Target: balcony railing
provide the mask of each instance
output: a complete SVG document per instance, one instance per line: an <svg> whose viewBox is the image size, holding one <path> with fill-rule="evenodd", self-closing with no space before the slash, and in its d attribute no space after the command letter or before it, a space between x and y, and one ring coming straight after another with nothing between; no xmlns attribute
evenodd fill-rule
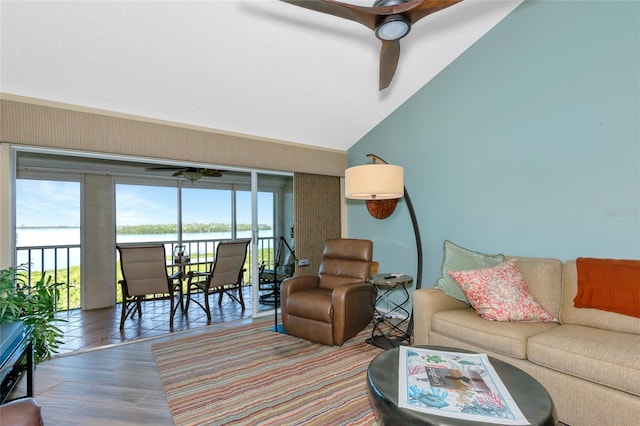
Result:
<svg viewBox="0 0 640 426"><path fill-rule="evenodd" d="M64 283L60 288L60 296L56 304L56 310L66 310L80 307L80 245L61 245L57 246L25 246L16 248L16 265L23 265L28 283L35 283L44 275L51 276L53 282Z"/></svg>
<svg viewBox="0 0 640 426"><path fill-rule="evenodd" d="M80 308L81 276L80 245L50 245L48 246L25 246L16 248L16 265L23 265L28 281L32 283L36 282L45 274L52 277L52 281L62 283L56 309L60 311ZM165 245L169 268L174 272L178 266L170 266L174 247L179 244L186 246L191 260L189 264L185 266L185 272L192 270L206 270L213 260L217 244L228 239L198 239L200 240L166 241L158 241ZM258 264L264 263L267 269L273 267L275 260L274 256L275 238L271 237L263 237L258 239ZM252 269L253 250L250 244L246 261L247 269L244 285L251 285L254 273ZM121 273L118 259L116 267L116 281L121 279ZM120 286L116 286L117 290L117 302L121 302Z"/></svg>

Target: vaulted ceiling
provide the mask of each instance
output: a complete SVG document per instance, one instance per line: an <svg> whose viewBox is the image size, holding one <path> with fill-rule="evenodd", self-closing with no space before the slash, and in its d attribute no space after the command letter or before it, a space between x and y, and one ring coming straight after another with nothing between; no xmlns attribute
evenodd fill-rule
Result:
<svg viewBox="0 0 640 426"><path fill-rule="evenodd" d="M523 1L519 0L466 0L420 20L401 42L402 49L397 72L388 90L378 91L378 67L380 43L371 30L355 22L316 12L274 0L190 1L43 1L2 0L0 9L1 31L0 91L5 96L23 97L189 125L269 139L346 150L410 97ZM374 1L350 1L354 5L371 6Z"/></svg>

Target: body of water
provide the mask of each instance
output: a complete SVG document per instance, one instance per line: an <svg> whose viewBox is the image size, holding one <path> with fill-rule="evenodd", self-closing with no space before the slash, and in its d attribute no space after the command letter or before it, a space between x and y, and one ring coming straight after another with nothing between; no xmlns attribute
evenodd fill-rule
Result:
<svg viewBox="0 0 640 426"><path fill-rule="evenodd" d="M16 245L18 249L25 247L38 247L80 245L80 228L43 228L39 229L16 229ZM72 266L80 265L80 247L74 247L66 249L47 248L43 250L33 250L31 255L25 250L18 250L17 264L31 263L34 270L41 270L44 263L44 270L66 268L67 265ZM124 235L117 235L117 243L156 242L177 241L177 234L128 234ZM210 233L191 233L183 234L183 241L210 240L222 240L231 238L231 232L214 232ZM203 242L191 243L190 254L194 255L198 252L205 254L213 250L211 243L207 245ZM261 230L260 238L272 238L272 230ZM251 238L251 231L237 232L237 238ZM165 243L165 249L168 256L172 253L172 243Z"/></svg>

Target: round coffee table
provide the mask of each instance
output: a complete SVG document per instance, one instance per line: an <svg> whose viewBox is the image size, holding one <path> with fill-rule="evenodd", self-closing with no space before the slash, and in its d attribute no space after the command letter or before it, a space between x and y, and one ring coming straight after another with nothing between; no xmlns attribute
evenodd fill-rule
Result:
<svg viewBox="0 0 640 426"><path fill-rule="evenodd" d="M494 426L497 423L490 423L458 419L425 413L398 407L398 383L399 349L395 348L386 351L377 356L370 364L368 368L368 387L373 405L377 412L380 424L385 426L402 425L475 426L481 425ZM531 376L518 368L505 362L489 357L490 362L525 417L533 426L555 426L552 414L552 402L547 392L541 384ZM464 352L468 351L456 348L437 346L412 346L414 347L445 351Z"/></svg>

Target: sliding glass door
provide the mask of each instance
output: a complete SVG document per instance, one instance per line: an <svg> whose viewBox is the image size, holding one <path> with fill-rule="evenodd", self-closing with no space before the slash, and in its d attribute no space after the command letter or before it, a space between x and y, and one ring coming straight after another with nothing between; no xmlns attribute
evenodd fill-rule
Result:
<svg viewBox="0 0 640 426"><path fill-rule="evenodd" d="M252 172L252 199L253 249L254 257L252 266L258 273L253 275L253 308L254 316L275 315L274 310L278 308L279 302L279 285L285 277L293 275L289 263L294 259L293 222L293 176L279 174L259 172Z"/></svg>
<svg viewBox="0 0 640 426"><path fill-rule="evenodd" d="M68 304L69 308L91 309L110 306L122 299L119 294L116 243L159 242L165 244L168 262L176 245L185 245L192 259L192 268L205 268L212 261L218 241L251 237L252 243L247 261L244 290L253 294L252 315L273 313L274 303L267 298L275 284L267 278L260 279L260 271L277 269L281 272L293 246L293 176L286 173L224 168L217 175L197 173L187 175L176 171L190 168L154 164L151 159L109 158L44 150L33 152L16 149L17 202L40 202L48 197L55 197L55 206L43 208L49 213L42 218L54 220L56 209L75 213L78 241L54 240L51 244L74 244L75 256L82 265L82 277L78 276L73 283L78 289L81 306ZM17 212L17 226L45 226L40 223L27 221L26 208ZM33 183L45 193L33 196L23 183ZM18 249L28 249L24 235L18 232ZM56 265L44 267L50 273L57 273ZM53 226L66 226L66 222L58 220ZM54 189L48 188L49 183L59 185ZM73 196L73 204L63 196Z"/></svg>

